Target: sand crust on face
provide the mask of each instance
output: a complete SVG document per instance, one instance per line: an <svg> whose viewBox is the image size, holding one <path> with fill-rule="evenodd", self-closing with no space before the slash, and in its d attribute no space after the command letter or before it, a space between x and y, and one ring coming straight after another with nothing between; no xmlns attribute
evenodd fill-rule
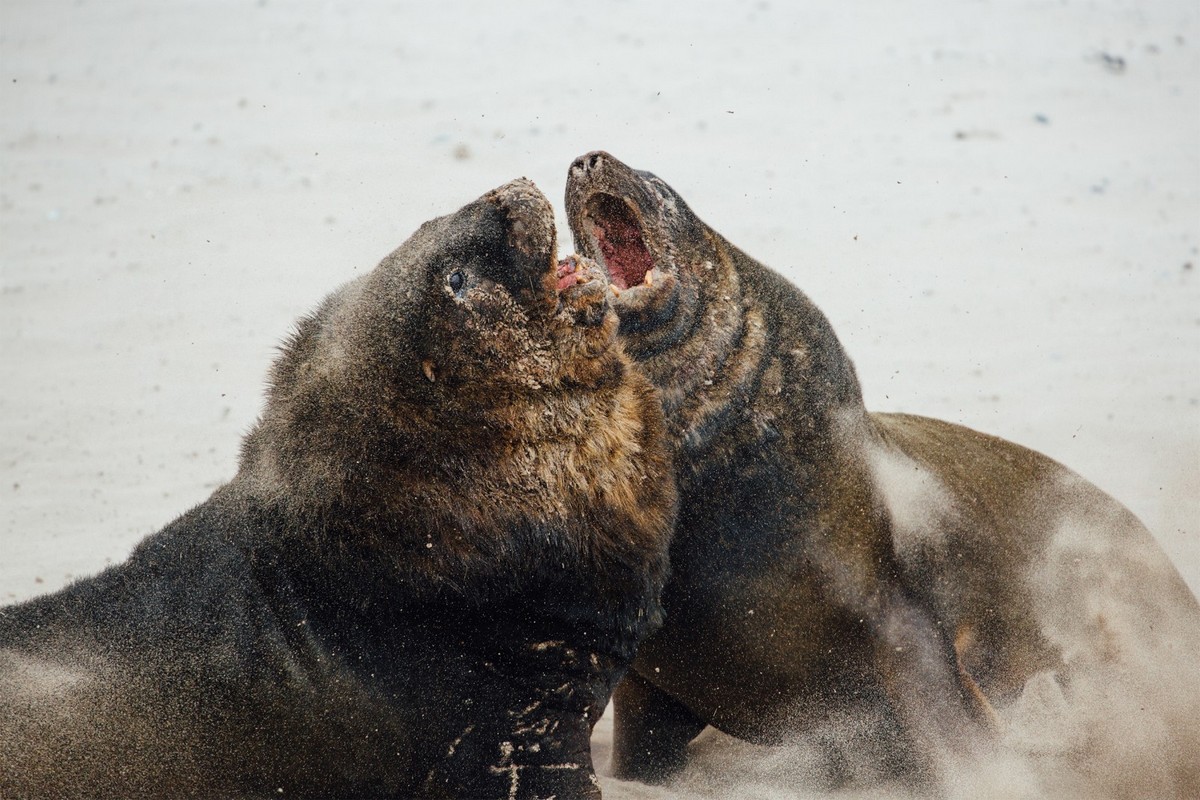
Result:
<svg viewBox="0 0 1200 800"><path fill-rule="evenodd" d="M0 603L23 599L100 570L232 476L240 439L259 413L266 370L292 322L338 284L363 273L421 223L521 174L557 200L573 157L599 147L662 175L712 226L799 284L828 315L857 365L869 408L938 416L1023 443L1063 462L1130 507L1154 533L1195 592L1200 585L1200 12L1191 1L954 6L926 0L819 7L776 3L655 6L473 3L417 10L384 4L194 2L162 5L16 0L0 9L0 503ZM804 753L763 751L708 731L682 784L665 790L606 781L608 798L823 796L804 781ZM961 796L1024 797L1046 790L1037 775L1002 758L963 777ZM1032 687L1030 717L1057 701L1050 684ZM609 719L597 729L597 764L605 764ZM560 240L570 249L560 203Z"/></svg>

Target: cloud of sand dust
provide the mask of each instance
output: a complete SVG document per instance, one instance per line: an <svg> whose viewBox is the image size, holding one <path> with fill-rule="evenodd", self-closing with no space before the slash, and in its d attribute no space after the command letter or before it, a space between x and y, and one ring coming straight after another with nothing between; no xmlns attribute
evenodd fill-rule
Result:
<svg viewBox="0 0 1200 800"><path fill-rule="evenodd" d="M985 754L969 763L956 763L948 753L943 760L941 785L923 793L896 783L880 785L873 763L849 764L859 781L855 788L823 786L821 764L829 745L853 743L861 726L852 719L833 719L787 747L761 747L738 741L710 728L690 745L690 761L684 773L669 786L656 787L604 778L602 784L607 800L698 800L718 797L751 800L803 800L809 798L914 800L934 796L956 800L1200 798L1200 618L1195 601L1161 551L1131 514L1082 482L1075 493L1081 501L1059 512L1046 555L1029 577L1042 629L1063 653L1064 669L1033 674L1016 700L997 708L1003 730ZM875 472L917 528L937 518L946 496L937 482L914 471L911 464L884 463ZM605 776L611 730L608 714L597 729L596 765Z"/></svg>

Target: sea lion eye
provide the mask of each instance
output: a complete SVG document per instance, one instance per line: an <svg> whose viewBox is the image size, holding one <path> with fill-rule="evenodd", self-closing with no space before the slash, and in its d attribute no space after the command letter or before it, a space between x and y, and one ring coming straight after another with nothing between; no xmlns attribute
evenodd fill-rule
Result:
<svg viewBox="0 0 1200 800"><path fill-rule="evenodd" d="M465 276L461 270L456 270L447 277L448 284L453 292L457 293L461 290L465 283Z"/></svg>

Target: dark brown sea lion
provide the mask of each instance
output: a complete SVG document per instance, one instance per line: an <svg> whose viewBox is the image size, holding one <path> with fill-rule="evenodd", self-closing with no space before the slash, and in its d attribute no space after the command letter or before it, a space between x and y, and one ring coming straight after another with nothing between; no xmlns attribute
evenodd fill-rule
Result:
<svg viewBox="0 0 1200 800"><path fill-rule="evenodd" d="M557 263L552 209L533 184L520 179L424 226L369 274L339 289L302 323L275 366L263 417L245 441L238 475L205 502L141 543L127 562L59 592L0 610L0 797L302 796L311 797L599 797L589 753L589 733L644 634L657 626L675 501L670 458L658 398L618 345L603 272L582 259Z"/></svg>
<svg viewBox="0 0 1200 800"><path fill-rule="evenodd" d="M1139 765L1153 775L1112 777L1134 787L1196 787L1200 781L1200 731L1199 608L1192 594L1143 526L1119 504L1048 457L1005 441L933 418L866 412L854 367L823 314L794 286L735 247L699 219L667 184L600 151L578 158L569 169L565 204L577 247L609 270L625 346L658 385L676 447L681 517L671 553L673 573L664 597L668 622L645 645L615 697L614 765L617 776L660 782L681 769L687 744L707 723L738 737L765 744L826 735L826 781L875 780L898 775L919 782L937 780L941 755L968 757L1021 727L1021 715L1069 713L1101 722L1113 707L1131 709L1131 724L1159 725L1169 733L1138 738ZM1084 723L1053 742L1071 763L1087 762L1098 749L1099 728L1120 739L1119 729ZM1171 683L1173 700L1144 715L1159 680Z"/></svg>

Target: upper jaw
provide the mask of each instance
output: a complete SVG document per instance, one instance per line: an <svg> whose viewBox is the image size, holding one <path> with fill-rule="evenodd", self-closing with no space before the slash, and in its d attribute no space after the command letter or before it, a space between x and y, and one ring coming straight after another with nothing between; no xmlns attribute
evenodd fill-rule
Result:
<svg viewBox="0 0 1200 800"><path fill-rule="evenodd" d="M539 265L552 260L556 249L556 236L553 207L532 181L521 177L491 191L481 199L499 207L506 217L508 233L507 245L522 257Z"/></svg>
<svg viewBox="0 0 1200 800"><path fill-rule="evenodd" d="M495 189L484 196L481 201L498 209L503 216L504 241L502 246L508 252L511 274L504 280L515 289L533 289L535 295L552 307L558 302L555 286L555 268L557 247L553 208L533 182L525 178L520 178Z"/></svg>

